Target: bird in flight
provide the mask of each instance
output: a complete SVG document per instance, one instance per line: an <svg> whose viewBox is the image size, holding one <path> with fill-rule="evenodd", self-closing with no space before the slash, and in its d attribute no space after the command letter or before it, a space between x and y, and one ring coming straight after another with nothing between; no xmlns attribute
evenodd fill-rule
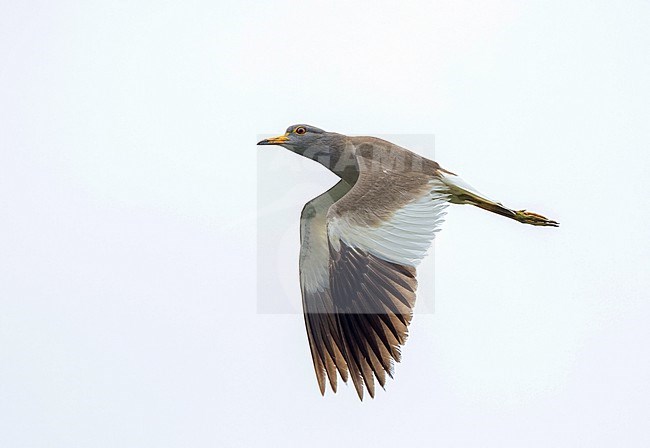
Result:
<svg viewBox="0 0 650 448"><path fill-rule="evenodd" d="M262 140L257 145L278 145L321 164L338 176L341 180L327 191L306 203L301 213L299 269L304 318L315 371L321 394L325 393L327 381L333 391L337 391L337 372L345 383L350 377L359 397L363 400L364 388L374 398L376 380L384 388L387 376L393 378L393 364L400 361L400 348L405 342L416 296L416 267L425 255L442 221L447 204L469 204L523 223L539 226L559 226L557 222L525 210L512 210L480 193L455 174L443 168L436 162L387 141L375 137L348 136L323 130L306 124L289 126L284 135Z"/></svg>

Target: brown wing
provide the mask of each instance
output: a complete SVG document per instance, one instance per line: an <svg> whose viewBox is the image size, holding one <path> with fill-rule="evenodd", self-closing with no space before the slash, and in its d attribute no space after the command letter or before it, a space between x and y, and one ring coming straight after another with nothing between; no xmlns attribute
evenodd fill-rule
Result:
<svg viewBox="0 0 650 448"><path fill-rule="evenodd" d="M404 344L415 303L416 279L416 266L425 254L441 221L448 196L446 187L430 176L419 173L402 173L383 170L361 171L359 179L352 189L330 208L327 219L330 260L330 295L335 312L345 361L358 394L362 400L364 385L374 397L375 379L384 387L386 375L393 377L393 363L400 360L400 346Z"/></svg>
<svg viewBox="0 0 650 448"><path fill-rule="evenodd" d="M337 369L345 382L348 377L347 365L342 353L343 345L339 336L340 332L336 316L337 312L331 299L329 273L329 249L327 235L326 218L329 207L350 190L351 186L344 181L340 181L332 189L308 202L303 209L301 216L301 246L299 267L305 323L315 371L321 393L325 394L326 376L333 391L337 390Z"/></svg>
<svg viewBox="0 0 650 448"><path fill-rule="evenodd" d="M332 250L332 275L331 294L334 299L337 321L341 336L345 359L358 395L362 400L364 383L372 398L374 395L374 377L384 387L387 375L393 377L393 361L400 361L400 346L405 343L415 301L415 293L417 285L415 277L415 268L386 261L358 248L351 247L342 242L338 251Z"/></svg>

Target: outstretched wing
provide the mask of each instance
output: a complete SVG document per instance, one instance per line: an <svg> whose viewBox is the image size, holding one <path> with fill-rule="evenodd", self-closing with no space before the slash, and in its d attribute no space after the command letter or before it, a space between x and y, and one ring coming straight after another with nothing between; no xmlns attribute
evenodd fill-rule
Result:
<svg viewBox="0 0 650 448"><path fill-rule="evenodd" d="M374 379L383 387L387 375L392 377L393 363L400 361L400 347L405 343L415 301L416 281L416 266L426 253L442 220L448 197L448 188L436 178L423 173L391 171L371 166L361 168L359 179L347 194L330 207L327 218L330 261L329 265L330 295L336 318L335 324L339 332L339 346L358 394L362 399L364 384L370 395L374 397Z"/></svg>
<svg viewBox="0 0 650 448"><path fill-rule="evenodd" d="M329 380L332 390L336 392L337 386L337 368L344 381L347 381L347 365L345 360L336 316L337 312L331 298L329 274L329 251L326 221L327 213L330 207L352 188L346 181L341 181L328 191L310 201L304 206L301 216L301 245L299 266L305 323L314 366L321 393L325 393L326 375Z"/></svg>

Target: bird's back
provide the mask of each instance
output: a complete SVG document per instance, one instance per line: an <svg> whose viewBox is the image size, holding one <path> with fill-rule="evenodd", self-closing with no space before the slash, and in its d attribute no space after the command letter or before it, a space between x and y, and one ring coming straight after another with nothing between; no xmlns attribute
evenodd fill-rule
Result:
<svg viewBox="0 0 650 448"><path fill-rule="evenodd" d="M440 168L438 163L417 154L407 149L382 139L374 137L362 136L364 137L349 137L353 147L359 163L369 163L375 169L385 170L400 173L413 172L420 173L431 176L435 176Z"/></svg>

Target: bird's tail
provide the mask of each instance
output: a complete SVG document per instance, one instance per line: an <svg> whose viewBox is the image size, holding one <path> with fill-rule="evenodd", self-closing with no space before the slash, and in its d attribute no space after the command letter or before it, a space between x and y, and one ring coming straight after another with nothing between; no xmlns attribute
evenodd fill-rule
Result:
<svg viewBox="0 0 650 448"><path fill-rule="evenodd" d="M456 204L470 204L489 211L515 220L522 223L539 226L551 226L558 227L559 223L536 213L523 210L513 210L506 207L496 201L490 199L475 189L458 176L446 170L439 169L438 174L441 180L449 189L450 198L449 202Z"/></svg>

